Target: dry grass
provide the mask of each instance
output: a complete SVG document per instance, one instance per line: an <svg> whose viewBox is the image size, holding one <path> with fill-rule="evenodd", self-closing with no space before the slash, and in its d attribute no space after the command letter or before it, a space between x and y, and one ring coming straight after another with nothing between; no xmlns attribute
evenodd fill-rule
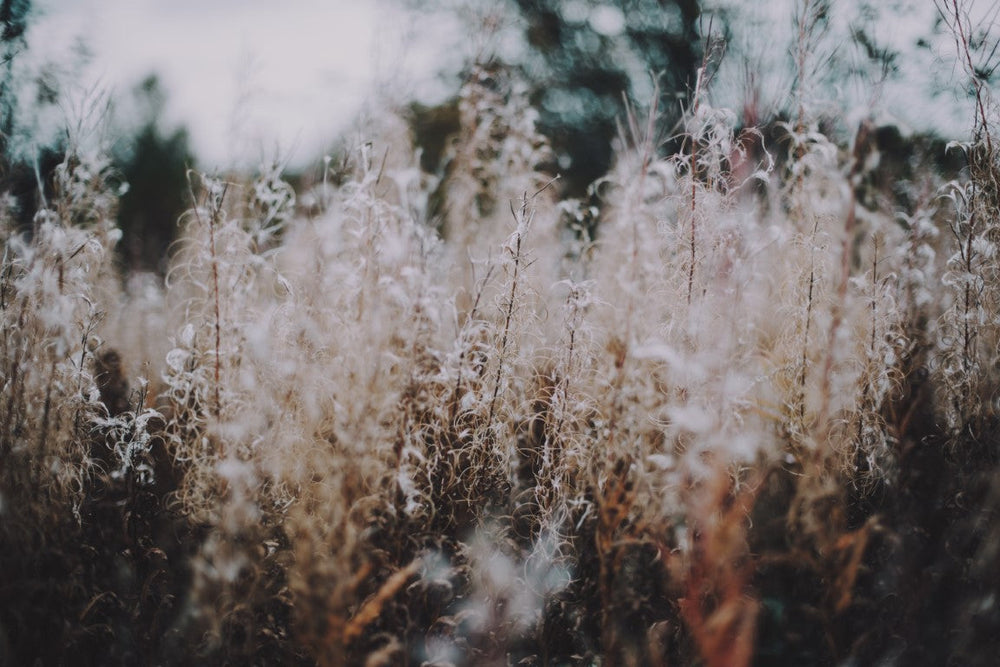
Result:
<svg viewBox="0 0 1000 667"><path fill-rule="evenodd" d="M588 207L561 201L543 166L549 156L512 72L492 64L474 69L462 92L461 127L441 183L421 173L404 125L388 112L335 181L324 179L303 208L273 169L252 182L190 175L197 205L184 219L165 287L117 279L112 262L114 205L98 162L71 154L59 176L60 191L25 236L4 212L0 355L0 657L14 663L185 664L707 664L941 663L988 664L997 646L999 580L987 564L998 550L997 422L996 171L991 100L981 87L967 173L913 211L869 210L858 203L875 146L866 124L847 147L819 135L801 103L790 145L768 146L696 89L681 155L658 156L653 119L628 118L629 134L613 172L597 186L596 239L564 229L562 221ZM954 31L963 40L961 6L949 3ZM432 191L442 219L428 219Z"/></svg>

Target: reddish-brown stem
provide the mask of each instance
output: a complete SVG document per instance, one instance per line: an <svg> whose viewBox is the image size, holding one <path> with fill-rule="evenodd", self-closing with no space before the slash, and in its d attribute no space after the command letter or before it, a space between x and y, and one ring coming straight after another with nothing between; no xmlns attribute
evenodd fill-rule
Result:
<svg viewBox="0 0 1000 667"><path fill-rule="evenodd" d="M215 226L218 214L225 196L225 188L217 206L213 206L212 214L209 221L210 241L210 250L212 261L212 270L214 301L215 333L214 349L215 353L214 362L214 378L215 382L214 409L215 417L219 417L221 409L221 359L220 355L221 345L221 319L220 296L218 273L218 261L215 236Z"/></svg>
<svg viewBox="0 0 1000 667"><path fill-rule="evenodd" d="M495 382L488 417L487 424L492 424L501 383L503 367L513 314L521 259L522 228L526 227L525 222L528 215L528 200L527 193L524 194L520 211L520 217L515 216L518 226L513 254L513 272L508 300L505 310L505 321L502 336Z"/></svg>

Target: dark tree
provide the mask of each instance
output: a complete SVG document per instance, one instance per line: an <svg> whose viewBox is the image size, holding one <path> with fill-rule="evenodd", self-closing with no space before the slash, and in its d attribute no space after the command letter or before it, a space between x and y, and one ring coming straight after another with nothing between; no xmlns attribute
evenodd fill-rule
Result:
<svg viewBox="0 0 1000 667"><path fill-rule="evenodd" d="M129 187L120 200L119 223L123 233L121 248L126 268L162 271L169 246L175 238L178 218L188 205L187 170L193 166L194 159L190 150L187 132L183 128L165 133L162 128L161 113L165 100L165 95L156 76L148 76L136 89L135 94L143 117L137 133L115 153L116 168Z"/></svg>
<svg viewBox="0 0 1000 667"><path fill-rule="evenodd" d="M698 0L618 0L612 3L595 0L510 0L505 6L523 18L525 50L514 62L503 63L517 68L530 86L530 103L540 111L538 129L547 136L558 158L564 195L582 196L590 184L609 170L613 156L612 142L626 113L625 99L641 108L652 104L653 81L661 92L657 110L661 128L671 126L680 116L681 102L689 96L701 60L702 36L698 26L701 12ZM415 108L414 124L418 142L424 149L424 168L432 167L444 144L443 133L454 127L439 120L453 120L455 104L451 102L436 109ZM430 11L458 11L462 5L451 0L416 3L412 0L400 1Z"/></svg>
<svg viewBox="0 0 1000 667"><path fill-rule="evenodd" d="M31 0L1 0L0 5L0 64L3 68L3 72L0 76L0 154L7 163L9 139L14 131L14 118L16 106L16 95L13 89L13 64L16 54L25 47L24 37L31 8Z"/></svg>
<svg viewBox="0 0 1000 667"><path fill-rule="evenodd" d="M14 62L17 56L26 46L24 37L31 8L30 0L1 0L0 5L0 191L9 192L18 203L19 225L24 226L31 219L24 212L32 208L30 204L35 190L35 175L28 165L16 162L10 151L11 140L16 129L17 92L14 85Z"/></svg>
<svg viewBox="0 0 1000 667"><path fill-rule="evenodd" d="M561 168L569 194L580 194L589 184L607 172L612 160L612 141L625 112L624 97L642 107L650 103L651 80L655 77L660 91L659 106L663 122L669 123L679 118L680 102L690 91L701 56L698 23L700 8L697 0L619 0L613 4L585 0L571 4L555 0L515 0L526 21L529 51L526 64L533 87L532 101L540 111L540 130L548 136L562 160Z"/></svg>

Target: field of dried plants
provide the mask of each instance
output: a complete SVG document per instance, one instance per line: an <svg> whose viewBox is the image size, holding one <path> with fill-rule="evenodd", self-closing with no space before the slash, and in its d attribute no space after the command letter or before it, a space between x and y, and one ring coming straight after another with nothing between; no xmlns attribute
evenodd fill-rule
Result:
<svg viewBox="0 0 1000 667"><path fill-rule="evenodd" d="M953 180L932 166L940 156L916 143L904 174L877 166L878 128L863 122L848 145L829 138L806 109L789 122L744 129L698 85L672 155L661 153L654 109L624 118L617 164L585 200L560 199L551 156L512 69L481 62L471 68L459 102L461 130L449 146L447 172L424 174L405 119L387 110L367 126L370 141L325 164L322 181L296 193L274 168L252 178L190 174L196 206L185 214L166 278L121 274L114 259L116 194L100 156L71 152L57 173L57 192L24 232L3 207L0 283L0 660L5 664L556 665L988 665L1000 649L1000 253L1000 137L987 87L974 85L977 107L970 141L950 146L966 166Z"/></svg>

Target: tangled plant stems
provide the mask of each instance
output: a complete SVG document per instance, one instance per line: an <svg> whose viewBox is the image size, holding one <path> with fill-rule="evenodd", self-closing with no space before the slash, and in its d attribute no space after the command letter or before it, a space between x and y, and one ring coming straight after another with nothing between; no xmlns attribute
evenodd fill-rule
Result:
<svg viewBox="0 0 1000 667"><path fill-rule="evenodd" d="M31 230L17 229L9 199L0 205L0 661L12 664L565 665L991 664L1000 648L1000 521L998 262L995 109L963 4L952 0L938 5L976 94L973 138L959 145L968 167L960 174L917 173L923 195L908 205L870 198L878 129L862 123L852 142L822 135L809 96L825 3L804 2L796 24L794 123L774 124L784 144L709 103L710 68L722 52L720 37L709 38L677 156L658 152L655 106L644 124L630 111L615 168L593 188L591 202L559 201L550 152L515 71L494 60L474 65L460 95L458 130L439 175L424 174L404 120L387 111L368 128L372 139L343 160L327 159L317 191L296 193L271 166L254 178L191 176L193 202L163 285L116 273L115 196L102 158L71 152Z"/></svg>

